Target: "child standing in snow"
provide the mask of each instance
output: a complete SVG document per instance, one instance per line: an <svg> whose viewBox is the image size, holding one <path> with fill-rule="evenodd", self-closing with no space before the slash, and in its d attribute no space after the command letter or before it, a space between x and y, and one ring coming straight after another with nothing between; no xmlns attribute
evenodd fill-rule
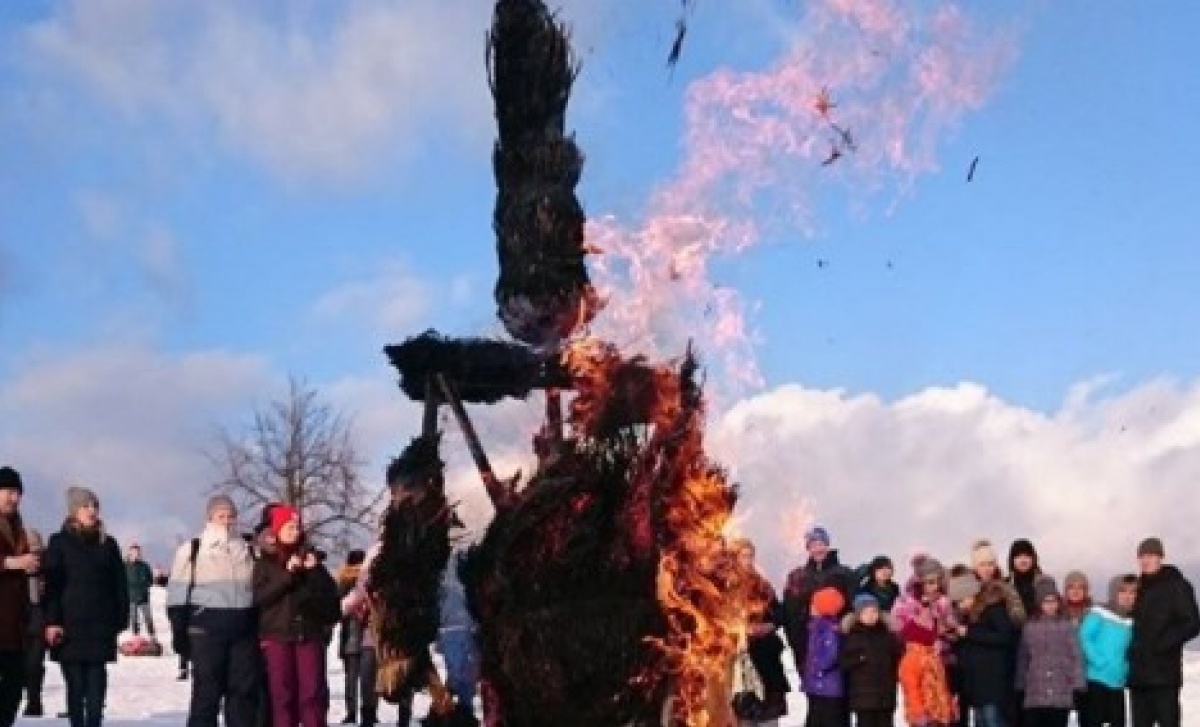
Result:
<svg viewBox="0 0 1200 727"><path fill-rule="evenodd" d="M1045 577L1037 582L1035 603L1039 611L1024 627L1019 651L1016 682L1018 690L1024 694L1024 724L1028 727L1066 727L1073 704L1074 693L1085 688L1084 670L1077 631L1065 615L1061 597L1053 580Z"/></svg>
<svg viewBox="0 0 1200 727"><path fill-rule="evenodd" d="M950 598L955 602L963 616L958 632L960 638L958 644L959 666L962 678L960 710L964 715L970 709L975 727L1005 727L1004 708L1009 700L1013 682L1012 666L1018 631L1010 613L1003 584L995 579L981 585L972 574L952 581L948 589Z"/></svg>
<svg viewBox="0 0 1200 727"><path fill-rule="evenodd" d="M805 656L801 678L802 689L807 698L808 706L805 727L846 727L848 719L844 697L844 684L838 661L841 640L838 617L845 605L845 600L838 588L826 587L817 591L812 598Z"/></svg>
<svg viewBox="0 0 1200 727"><path fill-rule="evenodd" d="M898 668L903 651L899 638L891 631L887 618L876 599L868 594L860 594L854 601L854 611L843 619L842 628L844 635L839 661L844 675L848 708L855 716L857 727L892 727L897 698Z"/></svg>
<svg viewBox="0 0 1200 727"><path fill-rule="evenodd" d="M859 586L858 593L872 596L878 603L880 610L889 614L900 595L901 590L894 580L894 567L892 561L886 555L880 555L875 557L865 569L865 576Z"/></svg>
<svg viewBox="0 0 1200 727"><path fill-rule="evenodd" d="M1136 599L1137 576L1129 574L1114 578L1109 587L1109 600L1107 604L1093 606L1084 617L1079 628L1080 643L1085 665L1087 689L1084 699L1085 708L1080 713L1082 727L1124 727L1126 721L1125 688L1129 667L1127 656L1128 647L1132 639L1132 609Z"/></svg>
<svg viewBox="0 0 1200 727"><path fill-rule="evenodd" d="M906 720L913 727L929 727L949 725L956 720L956 708L948 686L944 664L939 652L939 638L954 627L952 608L944 593L945 570L938 561L926 556L918 556L913 562L915 574L908 584L906 591L893 609L892 616L905 646L899 674L904 700Z"/></svg>

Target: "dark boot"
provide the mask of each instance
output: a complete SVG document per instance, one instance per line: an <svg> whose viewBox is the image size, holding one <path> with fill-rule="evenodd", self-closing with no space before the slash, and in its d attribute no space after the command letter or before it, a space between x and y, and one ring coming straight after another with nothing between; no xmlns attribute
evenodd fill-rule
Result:
<svg viewBox="0 0 1200 727"><path fill-rule="evenodd" d="M370 710L364 709L361 715L361 720L359 723L359 727L376 727L377 723L377 717L375 712Z"/></svg>
<svg viewBox="0 0 1200 727"><path fill-rule="evenodd" d="M31 699L27 701L26 706L22 714L26 717L40 717L44 716L44 711L43 706L40 701L34 701Z"/></svg>
<svg viewBox="0 0 1200 727"><path fill-rule="evenodd" d="M340 724L352 725L357 724L358 721L356 713L353 711L349 711L345 717L341 720Z"/></svg>

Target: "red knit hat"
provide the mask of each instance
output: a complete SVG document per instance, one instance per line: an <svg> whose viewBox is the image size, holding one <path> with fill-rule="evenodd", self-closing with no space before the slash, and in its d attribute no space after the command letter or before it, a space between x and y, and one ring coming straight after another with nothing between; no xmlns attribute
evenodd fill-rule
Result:
<svg viewBox="0 0 1200 727"><path fill-rule="evenodd" d="M283 528L288 522L296 521L299 526L300 514L295 508L282 503L278 503L270 507L269 512L269 530L277 538Z"/></svg>
<svg viewBox="0 0 1200 727"><path fill-rule="evenodd" d="M831 587L826 587L819 590L813 595L811 603L818 616L834 617L839 615L845 606L845 599L838 589Z"/></svg>

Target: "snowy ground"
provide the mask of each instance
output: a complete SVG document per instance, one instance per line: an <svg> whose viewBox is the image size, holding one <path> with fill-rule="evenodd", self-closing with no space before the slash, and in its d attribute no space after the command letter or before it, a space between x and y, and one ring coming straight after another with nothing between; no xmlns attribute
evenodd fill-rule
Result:
<svg viewBox="0 0 1200 727"><path fill-rule="evenodd" d="M121 657L119 662L109 666L109 691L105 727L180 727L185 724L190 684L176 680L177 661L172 654L159 658L139 657L133 658ZM1200 724L1200 652L1189 652L1185 658L1185 686L1183 700L1183 724ZM48 664L47 678L44 695L45 706L49 714L56 714L65 708L64 689L59 671L55 664ZM329 723L336 724L343 716L343 672L335 654L331 654L329 677L332 699ZM789 716L779 722L779 727L800 727L803 723L804 710L802 696L791 694ZM156 621L161 633L167 631L161 600L163 595L161 589L155 589ZM16 722L23 727L51 724L65 724L65 720L50 718L39 719L21 718ZM394 707L384 704L381 708L383 724L392 725L395 718ZM415 711L418 716L424 715L428 702L419 697ZM789 676L794 686L799 682L792 672ZM898 715L897 724L904 724Z"/></svg>

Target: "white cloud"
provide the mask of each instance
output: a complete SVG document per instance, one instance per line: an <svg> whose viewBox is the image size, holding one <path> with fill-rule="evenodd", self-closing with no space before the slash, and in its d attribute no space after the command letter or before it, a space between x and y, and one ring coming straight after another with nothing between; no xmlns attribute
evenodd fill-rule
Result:
<svg viewBox="0 0 1200 727"><path fill-rule="evenodd" d="M989 536L1001 550L1014 538L1028 536L1041 546L1045 565L1058 576L1075 567L1104 578L1131 566L1134 545L1149 533L1165 536L1173 558L1185 563L1200 564L1200 542L1187 507L1200 474L1200 382L1153 381L1124 393L1103 396L1082 389L1071 393L1061 410L1048 415L1014 405L973 384L930 389L889 404L875 396L783 386L742 402L718 420L713 430L713 444L744 485L742 529L771 536L761 550L776 577L801 557L799 541L780 538L814 520L828 525L848 558L856 564L884 551L902 560L916 549L928 548L948 562L966 561L971 540ZM784 512L792 523L778 522Z"/></svg>
<svg viewBox="0 0 1200 727"><path fill-rule="evenodd" d="M814 519L828 526L849 561L857 563L883 551L901 560L915 548L928 548L948 562L966 559L970 541L987 535L1002 549L1015 537L1029 536L1041 547L1047 568L1058 575L1078 566L1099 579L1131 565L1135 542L1150 533L1164 536L1171 558L1187 565L1200 564L1200 539L1189 504L1200 472L1200 382L1151 381L1116 395L1086 384L1069 394L1059 411L1043 413L1012 404L974 384L929 389L891 403L872 395L782 386L741 402L713 418L710 445L744 487L736 525L757 539L766 565L776 579L799 558L799 533ZM246 416L250 406L278 393L285 378L262 358L218 350L168 355L144 347L112 345L81 353L42 352L21 362L15 375L0 384L0 453L30 479L27 513L35 526L54 528L62 516L62 492L69 483L81 482L97 489L117 537L141 539L157 554L195 528L211 471L201 453L215 424ZM371 480L381 481L382 468L418 430L421 410L398 391L392 371L315 384L352 417ZM498 475L531 470L530 440L542 410L536 394L529 402L470 409ZM456 424L442 412L450 491L476 530L486 524L491 511Z"/></svg>
<svg viewBox="0 0 1200 727"><path fill-rule="evenodd" d="M364 328L372 334L392 335L413 329L429 313L434 297L434 286L415 275L405 264L395 261L385 261L378 266L378 271L368 278L347 281L336 286L319 297L313 306L312 314L319 323L351 325Z"/></svg>
<svg viewBox="0 0 1200 727"><path fill-rule="evenodd" d="M202 502L210 471L201 453L214 425L274 381L262 358L213 350L174 357L136 346L107 346L81 353L44 351L25 360L10 379L0 384L0 419L6 423L0 434L0 447L5 459L23 472L29 484L26 506L27 516L34 527L56 529L64 514L63 495L67 485L79 483L98 491L110 527L121 540L140 539L161 556L178 536L192 533L202 519Z"/></svg>
<svg viewBox="0 0 1200 727"><path fill-rule="evenodd" d="M189 136L196 128L209 129L236 151L284 176L353 175L377 162L388 151L417 149L424 130L457 131L482 139L490 135L489 101L483 66L483 34L489 11L487 2L445 3L438 0L273 6L226 1L178 4L138 0L73 0L53 18L33 28L27 36L34 60L53 77L76 83L135 123L148 120L180 123Z"/></svg>

